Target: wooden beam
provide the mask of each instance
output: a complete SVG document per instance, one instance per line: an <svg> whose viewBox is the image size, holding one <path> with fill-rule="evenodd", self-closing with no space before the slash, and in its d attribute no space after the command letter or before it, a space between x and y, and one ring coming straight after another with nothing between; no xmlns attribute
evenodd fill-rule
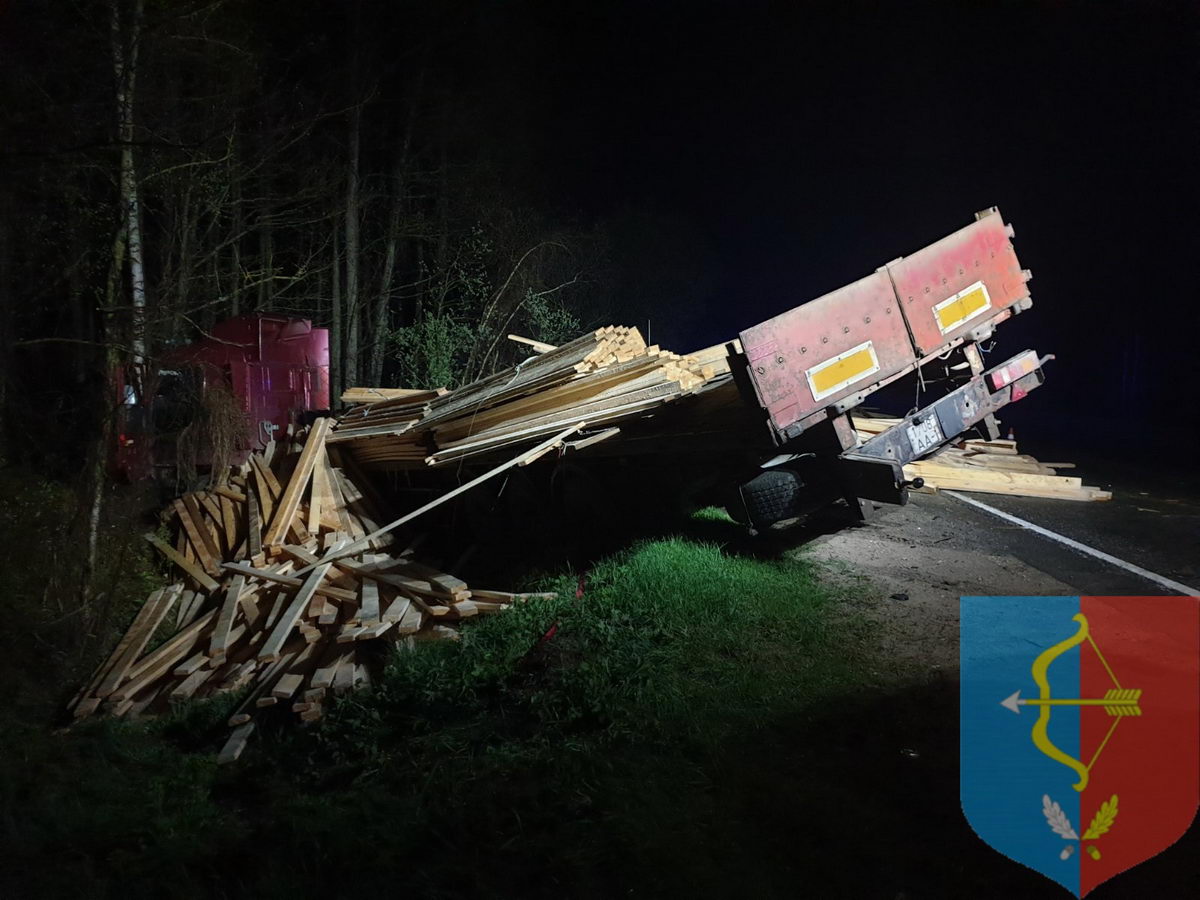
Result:
<svg viewBox="0 0 1200 900"><path fill-rule="evenodd" d="M238 544L239 530L237 526L237 517L233 502L230 498L219 495L218 502L222 517L221 521L225 535L227 549L232 553Z"/></svg>
<svg viewBox="0 0 1200 900"><path fill-rule="evenodd" d="M332 496L328 483L328 464L324 447L314 464L308 514L306 525L309 533L313 535L319 535L321 518L323 512L332 508Z"/></svg>
<svg viewBox="0 0 1200 900"><path fill-rule="evenodd" d="M193 649L204 629L213 623L217 610L212 610L200 618L191 626L178 634L138 662L129 672L128 680L111 695L110 701L118 702L133 698L152 683L163 676Z"/></svg>
<svg viewBox="0 0 1200 900"><path fill-rule="evenodd" d="M157 601L164 589L159 589L151 594L139 610L129 627L101 666L97 668L90 683L76 697L73 707L77 716L90 714L94 709L84 711L84 702L93 696L99 686L106 678L117 663L121 661L144 624L155 611Z"/></svg>
<svg viewBox="0 0 1200 900"><path fill-rule="evenodd" d="M302 684L303 678L302 674L290 673L282 675L271 690L271 696L280 699L287 699L293 696Z"/></svg>
<svg viewBox="0 0 1200 900"><path fill-rule="evenodd" d="M332 566L332 561L319 566L310 573L294 597L291 603L283 613L257 657L261 661L271 661L278 660L284 644L295 628L296 624L308 606Z"/></svg>
<svg viewBox="0 0 1200 900"><path fill-rule="evenodd" d="M447 392L444 387L434 390L402 388L382 388L353 386L345 389L340 397L343 403L374 403L391 400L405 400L411 403L417 403L433 399Z"/></svg>
<svg viewBox="0 0 1200 900"><path fill-rule="evenodd" d="M152 636L167 613L182 591L182 585L173 585L153 593L146 603L147 611L144 616L139 614L126 636L128 641L122 653L94 692L96 696L103 698L113 694L126 678Z"/></svg>
<svg viewBox="0 0 1200 900"><path fill-rule="evenodd" d="M264 458L258 455L252 454L251 459L258 471L262 476L270 496L273 500L277 500L283 492L283 488L272 469L267 463Z"/></svg>
<svg viewBox="0 0 1200 900"><path fill-rule="evenodd" d="M255 490L257 494L258 504L263 521L270 521L274 510L274 497L270 486L264 473L264 469L258 456L252 453L250 458Z"/></svg>
<svg viewBox="0 0 1200 900"><path fill-rule="evenodd" d="M219 571L216 558L218 554L215 547L211 546L211 537L199 518L199 512L197 508L195 518L184 499L176 499L173 504L182 525L205 571L212 575L216 575ZM195 508L195 503L193 499L190 507Z"/></svg>
<svg viewBox="0 0 1200 900"><path fill-rule="evenodd" d="M364 579L361 583L360 604L358 619L363 625L370 626L378 624L380 620L380 597L378 584L370 579ZM384 558L378 555L371 555L364 558L364 562L369 563Z"/></svg>
<svg viewBox="0 0 1200 900"><path fill-rule="evenodd" d="M170 561L180 568L200 586L209 592L216 591L219 587L219 583L211 577L198 565L190 561L183 555L152 533L146 533L143 537L164 555Z"/></svg>
<svg viewBox="0 0 1200 900"><path fill-rule="evenodd" d="M283 543L287 530L298 510L300 502L311 478L314 466L323 452L325 438L332 420L328 418L322 417L317 419L311 427L300 457L284 491L263 541L269 547L275 547Z"/></svg>
<svg viewBox="0 0 1200 900"><path fill-rule="evenodd" d="M218 756L217 760L218 764L228 764L237 760L243 752L255 727L254 722L250 721L234 729Z"/></svg>
<svg viewBox="0 0 1200 900"><path fill-rule="evenodd" d="M209 656L214 657L223 656L228 649L233 624L239 608L239 599L245 587L245 575L237 574L229 583L218 615L217 621L209 640Z"/></svg>
<svg viewBox="0 0 1200 900"><path fill-rule="evenodd" d="M247 576L273 582L293 590L299 590L306 581L302 578L269 570L257 568L248 564L235 562L222 564L226 570ZM357 596L355 592L330 586L322 585L317 588L317 593L322 596L342 602L353 602L357 600ZM312 567L308 567L295 575L308 574Z"/></svg>
<svg viewBox="0 0 1200 900"><path fill-rule="evenodd" d="M512 341L530 346L534 350L539 353L545 353L557 349L557 345L550 344L514 334L508 334L507 338Z"/></svg>
<svg viewBox="0 0 1200 900"><path fill-rule="evenodd" d="M253 490L248 490L247 515L248 540L247 545L247 556L253 560L261 555L262 520L261 511L257 495Z"/></svg>

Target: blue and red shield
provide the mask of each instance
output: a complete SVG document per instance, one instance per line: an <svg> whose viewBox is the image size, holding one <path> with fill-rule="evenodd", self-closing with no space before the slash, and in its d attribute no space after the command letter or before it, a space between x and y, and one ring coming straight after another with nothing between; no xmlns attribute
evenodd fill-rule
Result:
<svg viewBox="0 0 1200 900"><path fill-rule="evenodd" d="M1080 897L1115 875L1165 850L1188 830L1200 801L1200 599L1184 597L963 597L961 603L961 800L964 813L977 834L994 848L1058 882Z"/></svg>

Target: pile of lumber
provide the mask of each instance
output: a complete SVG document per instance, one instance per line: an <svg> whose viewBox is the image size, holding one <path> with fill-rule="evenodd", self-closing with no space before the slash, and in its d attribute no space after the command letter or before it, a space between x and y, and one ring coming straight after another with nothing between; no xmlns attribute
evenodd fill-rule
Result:
<svg viewBox="0 0 1200 900"><path fill-rule="evenodd" d="M331 697L371 682L372 667L390 644L404 650L419 640L457 639L456 622L481 614L498 612L532 595L471 589L464 581L418 560L416 539L405 550L392 548L393 534L377 528L379 505L368 480L353 478L353 464L324 444L332 421L320 418L309 430L302 445L281 445L253 455L212 490L184 494L164 513L165 527L176 530L173 542L153 533L145 536L177 570L179 581L151 593L120 642L72 702L72 714L79 719L99 712L120 717L163 712L173 701L245 692L228 723L233 730L221 759L236 759L254 727L254 716L273 706L287 706L305 722L319 719Z"/></svg>
<svg viewBox="0 0 1200 900"><path fill-rule="evenodd" d="M452 391L408 391L360 406L343 415L328 438L333 446L347 446L363 468L428 468L505 455L517 446L540 440L575 422L585 421L591 432L580 441L620 440L620 425L650 415L684 397L693 397L732 384L725 344L685 356L647 345L638 329L608 325L558 347L524 340L538 352L518 365ZM373 388L352 388L346 395L365 398Z"/></svg>
<svg viewBox="0 0 1200 900"><path fill-rule="evenodd" d="M962 440L946 446L927 458L910 463L903 468L907 479L921 477L925 482L922 492L935 493L940 489L1081 501L1099 501L1111 499L1111 493L1094 486L1084 485L1081 478L1058 475L1056 470L1074 468L1074 463L1042 463L1030 455L1020 453L1014 440ZM855 417L855 425L861 440L865 440L896 424L899 419Z"/></svg>

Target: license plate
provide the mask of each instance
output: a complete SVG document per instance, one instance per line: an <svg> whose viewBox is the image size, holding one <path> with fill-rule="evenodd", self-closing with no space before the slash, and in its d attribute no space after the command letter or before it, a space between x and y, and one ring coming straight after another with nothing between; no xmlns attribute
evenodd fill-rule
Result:
<svg viewBox="0 0 1200 900"><path fill-rule="evenodd" d="M914 456L918 457L942 443L944 439L936 416L928 415L920 423L908 426L907 430Z"/></svg>

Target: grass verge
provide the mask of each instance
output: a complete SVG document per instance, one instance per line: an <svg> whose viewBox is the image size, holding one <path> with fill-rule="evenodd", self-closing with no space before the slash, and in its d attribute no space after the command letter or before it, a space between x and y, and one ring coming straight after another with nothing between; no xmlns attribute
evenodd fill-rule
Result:
<svg viewBox="0 0 1200 900"><path fill-rule="evenodd" d="M861 683L852 628L831 625L832 598L803 560L743 558L685 534L640 543L594 566L579 598L575 577L546 580L558 599L538 600L465 627L463 641L391 655L375 690L343 699L321 727L300 733L290 723L268 728L238 767L217 771L210 754L228 703L190 704L164 722L97 723L60 736L33 724L9 728L0 739L0 799L8 811L0 841L15 863L1 868L13 882L4 896L341 896L350 891L403 889L418 896L610 896L616 893L726 895L747 890L785 895L790 882L753 865L755 853L775 838L774 823L746 806L746 798L783 788L801 804L807 776L797 768L795 728ZM719 532L720 518L707 512L697 523L706 536Z"/></svg>

